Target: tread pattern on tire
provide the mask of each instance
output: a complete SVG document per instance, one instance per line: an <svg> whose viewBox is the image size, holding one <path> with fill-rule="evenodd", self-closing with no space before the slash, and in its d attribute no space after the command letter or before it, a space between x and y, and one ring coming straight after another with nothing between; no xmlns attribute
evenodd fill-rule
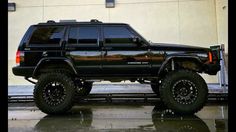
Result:
<svg viewBox="0 0 236 132"><path fill-rule="evenodd" d="M154 93L159 97L160 95L159 88L159 84L158 83L156 84L151 84L151 88Z"/></svg>
<svg viewBox="0 0 236 132"><path fill-rule="evenodd" d="M83 96L85 96L89 95L92 89L92 85L94 84L90 83L92 84L84 84L88 86L84 87L81 89L83 91L80 91L80 93L77 91L75 91L74 100L74 102L79 102L77 101L81 100L82 95ZM75 86L77 87L76 84Z"/></svg>
<svg viewBox="0 0 236 132"><path fill-rule="evenodd" d="M161 99L167 107L179 114L193 114L196 112L197 112L202 109L206 102L207 101L208 91L207 85L204 79L198 74L192 71L188 70L180 70L176 71L173 71L167 74L165 78L163 80L160 86L160 95ZM190 78L198 83L197 89L200 90L198 94L201 94L200 97L197 97L197 104L193 105L192 104L188 106L176 108L176 105L178 105L174 100L172 96L171 97L172 93L168 90L171 90L168 88L172 85L173 81L172 79L175 79L180 77L184 77L189 79ZM200 89L199 87L200 85Z"/></svg>
<svg viewBox="0 0 236 132"><path fill-rule="evenodd" d="M39 79L35 86L34 91L33 93L36 106L43 112L49 114L59 114L64 113L71 109L73 105L73 99L75 91L75 87L73 82L71 78L61 71L56 71L58 72L53 72L42 74ZM68 94L66 98L67 102L64 102L63 105L61 105L54 107L49 106L43 101L42 100L42 93L43 85L44 85L49 82L47 81L53 79L58 79L62 81L64 82L62 83L66 83L67 86L65 86Z"/></svg>
<svg viewBox="0 0 236 132"><path fill-rule="evenodd" d="M86 96L91 92L92 86L93 84L88 82L84 82L83 87L81 93L77 93L77 92L75 93L79 96Z"/></svg>

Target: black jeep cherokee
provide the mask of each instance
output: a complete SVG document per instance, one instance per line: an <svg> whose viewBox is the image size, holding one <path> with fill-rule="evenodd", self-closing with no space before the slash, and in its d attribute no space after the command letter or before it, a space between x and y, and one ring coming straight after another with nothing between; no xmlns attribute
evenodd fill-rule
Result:
<svg viewBox="0 0 236 132"><path fill-rule="evenodd" d="M178 113L187 114L192 114L198 111L204 106L207 99L208 89L206 82L198 73L206 73L214 76L220 69L219 61L220 63L219 48L213 48L215 49L180 45L153 43L147 41L131 27L127 24L121 23L103 23L97 20L92 20L89 22L58 22L50 21L30 26L20 43L16 56L16 62L18 66L13 67L13 73L18 76L24 76L26 80L35 83L34 95L35 103L40 110L48 114L57 114L65 112L72 108L75 96L85 96L89 94L91 90L93 82L97 80L105 80L115 82L124 80L137 81L141 83L148 83L156 94L160 96L161 99L167 107ZM36 79L37 82L32 81L30 78Z"/></svg>

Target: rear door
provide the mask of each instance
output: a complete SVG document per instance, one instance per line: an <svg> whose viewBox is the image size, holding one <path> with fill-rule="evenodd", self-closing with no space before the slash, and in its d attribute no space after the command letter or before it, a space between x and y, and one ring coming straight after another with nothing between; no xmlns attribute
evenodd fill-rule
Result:
<svg viewBox="0 0 236 132"><path fill-rule="evenodd" d="M99 74L101 69L101 51L99 45L99 26L97 25L86 25L83 24L79 25L74 25L69 27L67 44L66 44L65 48L66 52L66 56L70 58L73 62L79 75L82 76L95 76Z"/></svg>

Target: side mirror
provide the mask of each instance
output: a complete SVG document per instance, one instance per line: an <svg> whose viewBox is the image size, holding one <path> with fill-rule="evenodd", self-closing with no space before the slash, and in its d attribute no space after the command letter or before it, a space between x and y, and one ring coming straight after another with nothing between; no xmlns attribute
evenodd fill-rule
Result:
<svg viewBox="0 0 236 132"><path fill-rule="evenodd" d="M136 36L132 38L132 42L135 43L139 44L140 42L140 41L139 37Z"/></svg>

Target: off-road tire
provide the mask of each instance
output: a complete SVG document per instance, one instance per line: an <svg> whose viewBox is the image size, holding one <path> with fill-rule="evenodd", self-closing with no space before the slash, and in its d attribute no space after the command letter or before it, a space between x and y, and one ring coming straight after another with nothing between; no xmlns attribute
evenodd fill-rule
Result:
<svg viewBox="0 0 236 132"><path fill-rule="evenodd" d="M36 106L43 112L49 114L61 114L66 112L72 108L73 104L73 100L75 91L75 87L73 82L71 78L65 73L59 72L52 72L50 73L45 73L40 76L37 83L36 84L34 90L34 98ZM63 100L57 104L53 104L53 105L48 103L49 101L47 102L45 97L44 97L47 90L44 90L53 82L59 83L62 87L58 87L62 89L63 89L64 98L60 100ZM51 85L49 89L53 89L53 84Z"/></svg>
<svg viewBox="0 0 236 132"><path fill-rule="evenodd" d="M151 86L152 91L159 97L160 96L159 87L159 82L155 82L157 81L153 82L155 81L151 82L152 83ZM156 84L153 84L154 83Z"/></svg>
<svg viewBox="0 0 236 132"><path fill-rule="evenodd" d="M91 82L85 82L84 81L83 86L80 90L81 91L76 91L76 96L85 96L89 95L89 94L91 91L93 83Z"/></svg>
<svg viewBox="0 0 236 132"><path fill-rule="evenodd" d="M166 106L172 110L176 113L181 114L193 114L198 111L202 109L205 104L207 100L208 92L208 88L206 83L202 77L198 74L194 72L187 70L177 70L179 71L174 71L167 74L167 76L163 79L161 84L160 87L160 97ZM181 91L181 89L186 89L188 88L186 83L188 83L189 87L189 89L194 89L189 93L186 95L190 95L194 98L187 101L185 102L181 100L178 100L179 94L176 98L176 91L180 94L186 93L186 91L191 91L189 90L185 90L181 92L180 92L176 90L175 91L176 87L180 86L179 90ZM182 87L180 83L184 83L182 85ZM181 99L183 99L182 96L181 94Z"/></svg>

